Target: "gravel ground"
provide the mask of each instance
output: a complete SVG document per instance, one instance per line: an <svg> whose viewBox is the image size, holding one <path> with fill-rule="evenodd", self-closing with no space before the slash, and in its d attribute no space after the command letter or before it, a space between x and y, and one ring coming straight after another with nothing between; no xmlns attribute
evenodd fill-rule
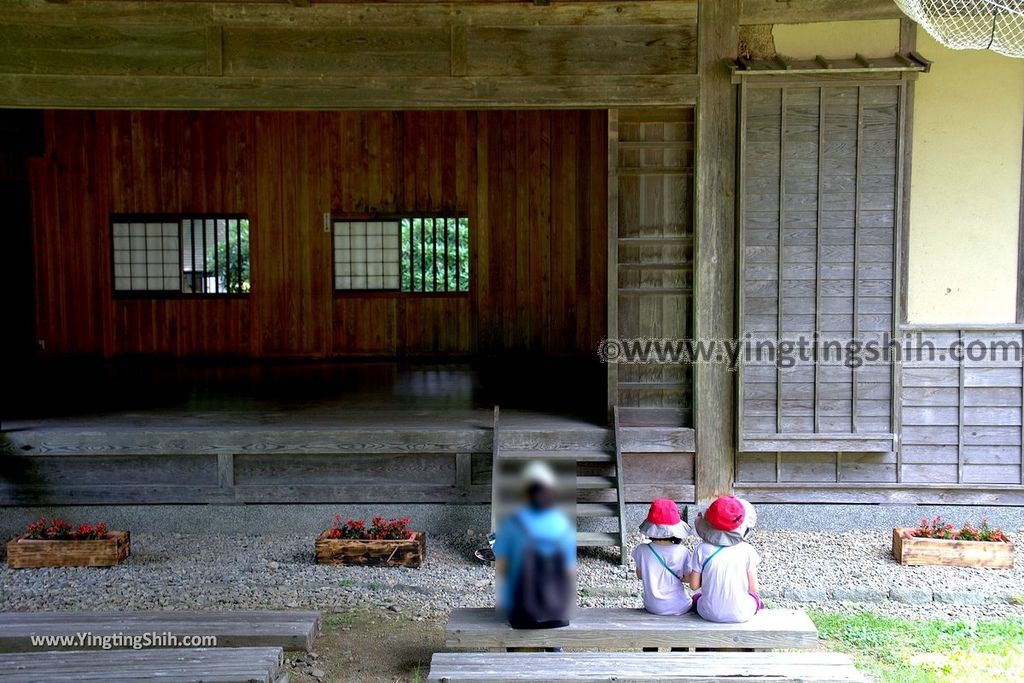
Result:
<svg viewBox="0 0 1024 683"><path fill-rule="evenodd" d="M133 552L127 563L108 569L74 569L0 570L0 610L149 609L200 609L312 608L330 612L379 605L414 620L442 620L453 607L494 605L493 569L471 558L472 549L481 544L482 532L467 532L466 536L428 539L427 561L417 570L313 565L312 539L276 536L162 535L133 534ZM889 615L913 618L952 617L967 619L1024 615L1024 560L1018 552L1014 570L898 566L890 556L891 531L812 533L760 529L751 540L763 558L760 573L763 594L772 606L854 610L867 609ZM619 567L616 555L605 549L582 550L579 573L580 603L584 606L641 606L639 586L630 567Z"/></svg>

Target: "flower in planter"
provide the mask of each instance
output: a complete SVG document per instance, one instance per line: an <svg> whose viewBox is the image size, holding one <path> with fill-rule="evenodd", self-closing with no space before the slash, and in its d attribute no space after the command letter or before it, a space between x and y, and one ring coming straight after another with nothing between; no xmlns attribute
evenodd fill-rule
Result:
<svg viewBox="0 0 1024 683"><path fill-rule="evenodd" d="M387 520L380 516L373 517L368 528L365 520L347 519L343 524L340 515L335 515L334 521L330 529L326 532L326 538L339 539L378 540L404 540L410 538L415 534L407 528L411 518L406 517Z"/></svg>
<svg viewBox="0 0 1024 683"><path fill-rule="evenodd" d="M36 521L27 525L26 532L26 538L34 540L99 540L107 537L108 533L107 525L101 522L94 525L82 524L76 529L68 522L59 518L48 519L41 517Z"/></svg>
<svg viewBox="0 0 1024 683"><path fill-rule="evenodd" d="M932 520L922 519L918 527L910 531L912 537L951 540L993 542L1009 542L1009 538L1001 529L990 527L986 519L982 519L980 524L976 527L969 521L965 522L962 527L956 529L953 524L943 521L939 515Z"/></svg>
<svg viewBox="0 0 1024 683"><path fill-rule="evenodd" d="M100 522L94 525L84 524L80 525L74 535L75 540L99 540L107 537L108 531L107 524Z"/></svg>

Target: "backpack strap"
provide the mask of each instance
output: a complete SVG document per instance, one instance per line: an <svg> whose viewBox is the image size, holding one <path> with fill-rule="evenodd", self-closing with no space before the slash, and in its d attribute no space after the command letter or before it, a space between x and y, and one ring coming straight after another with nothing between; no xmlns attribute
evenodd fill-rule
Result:
<svg viewBox="0 0 1024 683"><path fill-rule="evenodd" d="M702 574L706 567L714 556L718 554L722 549L723 551L723 546L718 546L703 562L701 566Z"/></svg>
<svg viewBox="0 0 1024 683"><path fill-rule="evenodd" d="M646 544L654 555L659 561L664 568L678 580L682 581L682 577L679 576L675 571L671 569L665 560L654 548L652 543Z"/></svg>

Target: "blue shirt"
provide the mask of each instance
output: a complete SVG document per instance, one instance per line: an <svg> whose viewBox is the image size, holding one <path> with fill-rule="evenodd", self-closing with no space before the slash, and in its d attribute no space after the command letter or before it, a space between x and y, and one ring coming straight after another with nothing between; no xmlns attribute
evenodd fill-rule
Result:
<svg viewBox="0 0 1024 683"><path fill-rule="evenodd" d="M529 506L525 506L514 514L515 520L511 516L503 521L499 528L493 549L496 559L506 561L506 572L499 596L499 606L506 611L510 607L514 593L514 588L525 552L530 543L539 543L535 547L538 552L554 552L560 547L566 559L566 570L576 567L576 542L574 528L567 516L557 508L538 510Z"/></svg>

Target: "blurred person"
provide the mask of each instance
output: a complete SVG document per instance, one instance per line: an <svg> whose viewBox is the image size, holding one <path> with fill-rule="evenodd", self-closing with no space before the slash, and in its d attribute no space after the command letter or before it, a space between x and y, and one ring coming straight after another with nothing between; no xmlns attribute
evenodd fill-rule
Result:
<svg viewBox="0 0 1024 683"><path fill-rule="evenodd" d="M643 601L645 610L655 615L681 615L690 610L693 600L685 588L690 560L690 551L681 543L689 534L689 527L681 518L675 502L668 499L656 499L651 504L647 517L639 529L650 540L635 547L632 556L636 566L636 575L643 583Z"/></svg>
<svg viewBox="0 0 1024 683"><path fill-rule="evenodd" d="M705 512L698 515L694 528L703 541L691 554L689 581L690 588L695 591L692 601L694 609L706 620L723 623L740 623L748 621L765 606L758 595L757 566L761 559L756 551L746 540L756 524L756 514L751 503L734 496L722 496L712 502Z"/></svg>
<svg viewBox="0 0 1024 683"><path fill-rule="evenodd" d="M500 523L493 549L496 559L499 608L505 613L511 626L518 629L537 629L567 626L575 601L576 536L574 525L565 513L558 508L558 481L552 469L545 462L533 461L525 466L521 475L526 503Z"/></svg>

